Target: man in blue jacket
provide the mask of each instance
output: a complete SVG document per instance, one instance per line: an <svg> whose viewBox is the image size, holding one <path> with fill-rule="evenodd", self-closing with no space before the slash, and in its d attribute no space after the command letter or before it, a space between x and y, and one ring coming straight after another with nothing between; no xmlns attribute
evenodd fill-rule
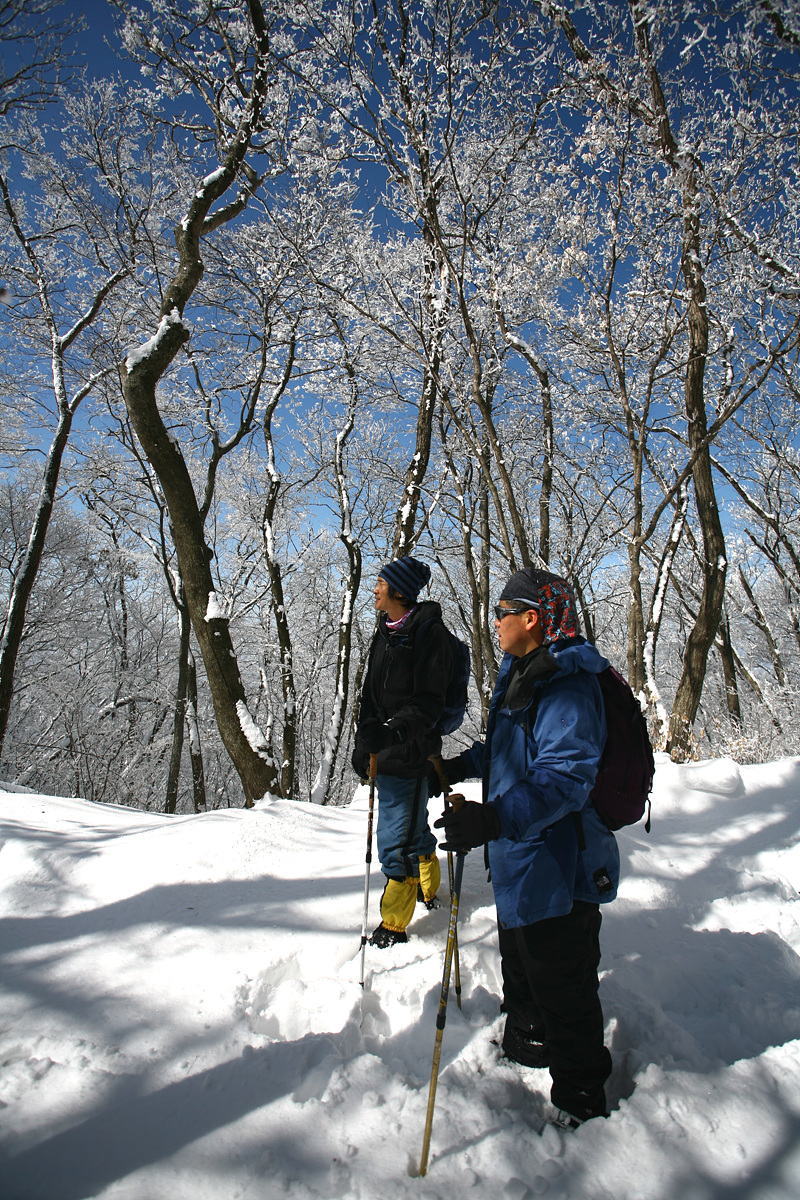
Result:
<svg viewBox="0 0 800 1200"><path fill-rule="evenodd" d="M497 910L506 1020L502 1049L508 1058L532 1067L550 1067L555 1123L566 1129L607 1113L604 1086L612 1068L598 993L600 905L615 898L619 876L619 857L615 839L589 800L606 741L605 711L597 675L609 664L581 635L574 594L565 579L528 567L510 578L495 609L499 644L504 653L489 712L486 739L445 764L451 784L475 776L483 779L483 803L468 802L457 812L449 810L435 825L445 829L444 849L461 852L486 843Z"/></svg>

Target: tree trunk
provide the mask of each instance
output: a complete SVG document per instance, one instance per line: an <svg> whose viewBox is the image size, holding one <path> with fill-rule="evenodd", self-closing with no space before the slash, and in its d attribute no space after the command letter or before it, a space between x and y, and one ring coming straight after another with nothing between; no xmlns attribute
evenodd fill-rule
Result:
<svg viewBox="0 0 800 1200"><path fill-rule="evenodd" d="M272 419L289 378L294 360L294 337L288 361L285 366L281 385L275 389L265 409L263 420L263 430L267 455L267 474L269 480L262 521L262 536L270 584L271 607L275 620L279 646L282 698L282 745L280 775L280 794L285 798L294 797L296 784L297 712L297 697L294 671L292 642L283 589L283 574L276 548L274 516L282 485L281 476L277 468L272 428Z"/></svg>
<svg viewBox="0 0 800 1200"><path fill-rule="evenodd" d="M275 554L272 521L272 511L265 513L263 527L265 549L270 585L271 605L276 624L279 651L282 698L282 730L280 780L279 788L281 797L292 798L295 790L297 710L291 634L285 604L281 566Z"/></svg>
<svg viewBox="0 0 800 1200"><path fill-rule="evenodd" d="M628 614L627 660L628 681L636 696L642 692L645 682L644 662L642 653L645 641L641 581L641 539L635 536L628 544L629 566L629 581L630 603Z"/></svg>
<svg viewBox="0 0 800 1200"><path fill-rule="evenodd" d="M540 377L541 391L544 448L539 503L540 528L539 535L539 557L544 567L549 567L551 552L551 524L550 520L553 483L555 444L555 436L552 397L548 372L544 370Z"/></svg>
<svg viewBox="0 0 800 1200"><path fill-rule="evenodd" d="M97 292L88 308L65 336L60 335L48 295L48 282L35 248L35 239L29 238L23 231L5 178L0 175L0 190L8 217L15 235L30 264L31 272L36 282L42 314L50 336L52 374L58 418L55 434L47 455L37 506L25 554L15 577L8 603L0 643L0 754L5 740L13 695L15 668L24 630L27 608L41 563L48 527L52 515L63 456L77 408L103 374L92 376L70 401L66 387L64 357L69 348L94 321L108 296L128 273L128 267L117 270Z"/></svg>
<svg viewBox="0 0 800 1200"><path fill-rule="evenodd" d="M495 426L492 410L492 396L484 394L478 380L474 381L473 395L479 409L481 416L493 454L494 462L502 485L503 493L514 531L520 558L520 563L523 568L531 567L532 563L523 517L515 496L511 479L507 468L505 452ZM519 566L514 555L509 565L511 572L518 570Z"/></svg>
<svg viewBox="0 0 800 1200"><path fill-rule="evenodd" d="M675 557L684 528L689 499L688 485L682 485L676 501L676 511L658 568L644 640L644 692L650 712L654 746L661 748L668 722L668 718L656 682L656 647L664 610L664 603L671 576Z"/></svg>
<svg viewBox="0 0 800 1200"><path fill-rule="evenodd" d="M337 673L333 707L320 764L311 792L311 803L327 804L344 727L348 700L354 608L360 585L362 565L361 549L352 532L350 498L348 491L344 455L345 445L354 427L358 396L358 384L355 368L348 356L343 334L337 325L337 332L345 350L345 363L350 385L350 400L345 424L338 433L335 442L334 461L341 518L340 538L347 552L348 568L340 617L337 662Z"/></svg>
<svg viewBox="0 0 800 1200"><path fill-rule="evenodd" d="M27 608L41 562L47 530L53 509L63 453L68 440L72 421L72 411L65 411L61 415L54 440L49 450L35 515L24 557L16 574L8 603L0 644L0 753L6 734L13 696L15 667L24 630Z"/></svg>
<svg viewBox="0 0 800 1200"><path fill-rule="evenodd" d="M693 472L696 504L703 536L703 588L697 620L690 633L684 655L683 670L674 701L666 748L674 761L684 761L691 744L693 725L701 698L709 653L720 625L724 601L727 565L725 541L717 504L708 447L698 455ZM686 375L685 393L690 447L693 451L705 439L707 430L704 394L704 377L708 340L708 320L705 304L705 291L699 259L699 237L691 236L685 249L684 272L692 282L689 314L690 354ZM694 218L691 214L687 221L694 226Z"/></svg>
<svg viewBox="0 0 800 1200"><path fill-rule="evenodd" d="M591 609L586 600L585 593L580 581L576 575L572 574L569 581L573 588L580 611L583 623L585 637L593 646L596 642L596 632Z"/></svg>
<svg viewBox="0 0 800 1200"><path fill-rule="evenodd" d="M481 694L482 718L481 727L484 732L487 725L489 708L498 671L498 666L495 648L490 572L491 554L491 534L489 500L489 487L481 470L479 480L478 505L480 529L480 565L478 574L480 614L480 635L482 651L482 663Z"/></svg>
<svg viewBox="0 0 800 1200"><path fill-rule="evenodd" d="M463 415L458 413L454 407L448 392L443 389L442 402L445 406L449 415L464 438L480 469L482 483L491 497L494 508L497 532L500 538L509 571L517 570L513 543L500 493L496 483L491 474L491 457L488 445L488 435L486 429L482 431L483 440L479 441L474 426L470 430Z"/></svg>
<svg viewBox="0 0 800 1200"><path fill-rule="evenodd" d="M188 658L186 720L189 737L190 757L192 773L194 812L206 811L207 807L202 747L197 716L197 676L195 659L190 647Z"/></svg>
<svg viewBox="0 0 800 1200"><path fill-rule="evenodd" d="M684 396L690 452L697 455L692 472L697 510L703 535L703 588L697 620L689 636L670 721L667 750L675 761L683 761L690 749L693 725L702 694L709 653L720 626L725 594L727 564L725 540L716 500L710 452L704 387L709 338L709 326L701 245L696 168L689 155L681 152L672 133L666 102L650 45L647 13L639 0L629 0L640 59L646 70L661 153L680 185L683 216L683 239L681 269L687 292L688 356L684 386Z"/></svg>
<svg viewBox="0 0 800 1200"><path fill-rule="evenodd" d="M780 686L785 688L787 681L786 671L777 641L774 636L763 611L757 601L751 586L740 564L739 569L739 577L753 611L752 617L756 625L763 635L767 643L774 672Z"/></svg>
<svg viewBox="0 0 800 1200"><path fill-rule="evenodd" d="M242 211L248 198L244 192L231 204L212 213L212 207L226 195L242 169L253 132L258 126L268 87L268 41L260 0L248 0L248 10L257 35L250 98L220 168L208 175L195 192L184 220L174 230L179 264L164 293L157 332L145 345L128 355L123 371L123 393L134 430L159 480L169 510L180 571L191 621L203 658L221 737L241 780L247 806L268 792L278 790L278 774L262 735L250 716L227 620L218 607L210 565L212 553L205 541L203 522L185 458L163 422L156 399L156 387L190 335L181 317L203 274L201 238Z"/></svg>
<svg viewBox="0 0 800 1200"><path fill-rule="evenodd" d="M435 218L435 200L427 173L427 164L423 158L422 166L424 186L428 197L424 235L425 253L423 300L428 321L429 333L425 346L427 360L423 373L423 383L418 410L416 433L415 452L407 468L401 503L397 513L393 543L393 557L398 558L412 554L415 543L415 528L421 490L429 465L434 415L436 407L442 340L446 316L446 287L441 264L427 222ZM441 289L445 295L438 295Z"/></svg>
<svg viewBox="0 0 800 1200"><path fill-rule="evenodd" d="M551 525L550 521L555 451L555 437L552 395L548 370L539 362L532 348L525 340L509 331L504 313L500 308L496 308L499 329L507 345L518 352L533 370L539 380L542 412L542 432L544 447L539 503L540 528L539 533L539 557L543 567L549 567L551 554ZM527 544L521 544L523 558L528 557ZM523 565L531 565L526 560Z"/></svg>
<svg viewBox="0 0 800 1200"><path fill-rule="evenodd" d="M726 701L726 706L729 714L735 723L741 726L742 718L739 696L735 662L730 634L730 628L727 614L723 609L723 617L720 623L718 642L723 671Z"/></svg>
<svg viewBox="0 0 800 1200"><path fill-rule="evenodd" d="M203 525L191 480L183 455L164 425L156 404L155 387L158 376L146 370L149 360L145 359L128 371L124 381L124 395L133 426L146 455L159 479L169 511L175 546L189 614L203 658L221 737L241 779L247 807L267 793L278 791L278 772L249 714L227 619L219 608L210 567L212 553L205 541Z"/></svg>
<svg viewBox="0 0 800 1200"><path fill-rule="evenodd" d="M464 564L470 596L470 610L469 619L471 650L471 666L481 700L482 724L484 729L497 670L497 666L492 648L489 626L490 596L489 495L480 463L474 465L471 474L478 473L477 516L480 532L480 557L476 559L473 543L475 512L468 512L465 496L468 484L465 477L459 476L451 448L448 443L441 413L439 423L441 443L446 463L455 486L459 515L459 526L461 532Z"/></svg>
<svg viewBox="0 0 800 1200"><path fill-rule="evenodd" d="M168 773L164 812L169 813L176 813L186 714L186 702L188 682L188 667L191 625L185 604L180 604L178 608L179 632L178 675L175 694L172 743Z"/></svg>

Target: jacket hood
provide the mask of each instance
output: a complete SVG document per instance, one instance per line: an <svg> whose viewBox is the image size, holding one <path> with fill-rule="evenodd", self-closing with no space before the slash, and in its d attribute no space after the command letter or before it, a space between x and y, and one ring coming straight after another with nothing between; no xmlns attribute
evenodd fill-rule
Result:
<svg viewBox="0 0 800 1200"><path fill-rule="evenodd" d="M569 641L558 644L551 647L551 653L559 669L559 674L564 675L573 673L582 670L590 674L599 674L610 665L609 660L602 656L594 645L586 641L580 636Z"/></svg>

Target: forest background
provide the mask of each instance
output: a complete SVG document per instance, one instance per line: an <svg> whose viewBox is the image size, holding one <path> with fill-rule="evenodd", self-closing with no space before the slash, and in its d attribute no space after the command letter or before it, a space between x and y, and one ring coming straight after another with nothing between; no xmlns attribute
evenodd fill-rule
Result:
<svg viewBox="0 0 800 1200"><path fill-rule="evenodd" d="M760 762L800 750L800 462L798 458L800 7L796 0L705 3L616 0L571 4L445 0L196 0L70 5L51 0L0 0L0 276L5 304L0 311L0 550L5 608L0 658L0 776L37 790L177 812L251 803L266 793L329 804L350 800L353 715L374 623L371 582L388 558L412 552L433 565L430 593L471 650L475 690L458 744L480 733L498 665L491 606L508 573L528 563L547 567L572 581L587 635L625 673L648 711L654 743L680 761L703 754Z"/></svg>

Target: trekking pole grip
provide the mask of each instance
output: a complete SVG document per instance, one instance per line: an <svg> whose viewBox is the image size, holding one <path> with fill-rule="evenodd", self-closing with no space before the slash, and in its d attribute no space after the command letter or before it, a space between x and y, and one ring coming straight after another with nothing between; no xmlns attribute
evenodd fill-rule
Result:
<svg viewBox="0 0 800 1200"><path fill-rule="evenodd" d="M377 775L377 763L378 757L377 753L371 753L369 757L369 777L371 781L374 781Z"/></svg>
<svg viewBox="0 0 800 1200"><path fill-rule="evenodd" d="M443 760L441 754L434 754L429 756L429 761L432 762L441 786L443 795L446 803L448 798L450 790L449 782L444 767Z"/></svg>
<svg viewBox="0 0 800 1200"><path fill-rule="evenodd" d="M451 807L453 811L457 811L464 805L464 797L459 794L451 794L449 782L444 768L444 764L441 755L429 755L429 760L433 763L437 776L441 785L444 798L445 805Z"/></svg>

